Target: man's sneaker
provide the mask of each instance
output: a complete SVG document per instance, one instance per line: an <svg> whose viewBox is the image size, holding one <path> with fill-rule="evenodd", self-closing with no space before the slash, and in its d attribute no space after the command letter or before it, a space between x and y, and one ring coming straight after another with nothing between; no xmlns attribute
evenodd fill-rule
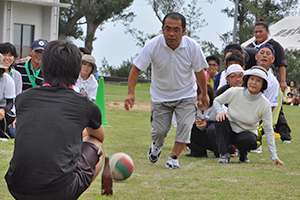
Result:
<svg viewBox="0 0 300 200"><path fill-rule="evenodd" d="M181 169L183 168L179 166L179 164L178 159L173 159L172 157L168 157L167 159L166 166L165 167L170 169L174 169L177 168Z"/></svg>
<svg viewBox="0 0 300 200"><path fill-rule="evenodd" d="M284 139L283 144L291 144L292 140L285 140Z"/></svg>
<svg viewBox="0 0 300 200"><path fill-rule="evenodd" d="M163 147L160 147L153 142L151 147L150 148L147 156L150 162L155 163L159 160L162 148Z"/></svg>
<svg viewBox="0 0 300 200"><path fill-rule="evenodd" d="M230 161L230 153L226 153L222 155L221 153L218 161L218 163L228 164Z"/></svg>
<svg viewBox="0 0 300 200"><path fill-rule="evenodd" d="M258 154L262 153L262 146L258 147L257 149L249 151L252 153L258 153Z"/></svg>
<svg viewBox="0 0 300 200"><path fill-rule="evenodd" d="M239 162L238 160L239 163L245 162L246 163L250 163L250 159L248 157L248 152L240 152Z"/></svg>

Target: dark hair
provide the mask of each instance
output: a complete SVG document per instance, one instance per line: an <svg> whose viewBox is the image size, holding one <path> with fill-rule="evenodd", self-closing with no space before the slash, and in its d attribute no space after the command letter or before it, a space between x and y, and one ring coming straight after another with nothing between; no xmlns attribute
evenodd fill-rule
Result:
<svg viewBox="0 0 300 200"><path fill-rule="evenodd" d="M56 40L48 43L43 52L42 60L42 64L41 68L44 76L44 81L52 86L56 86L63 85L70 86L75 84L80 72L81 68L81 55L79 49L73 43L69 41L60 40Z"/></svg>
<svg viewBox="0 0 300 200"><path fill-rule="evenodd" d="M287 85L290 86L291 82L295 82L294 83L296 89L296 84L297 86L296 81L292 80L288 82Z"/></svg>
<svg viewBox="0 0 300 200"><path fill-rule="evenodd" d="M4 73L5 73L5 69L1 68L0 69L0 76L1 78Z"/></svg>
<svg viewBox="0 0 300 200"><path fill-rule="evenodd" d="M185 29L186 27L186 21L185 17L181 14L176 12L173 12L169 13L166 15L165 16L163 19L162 24L164 26L166 18L170 17L171 18L175 20L181 20L182 24L182 28Z"/></svg>
<svg viewBox="0 0 300 200"><path fill-rule="evenodd" d="M269 30L269 26L268 25L265 21L264 18L260 17L259 16L259 21L255 23L255 27L260 25L264 26L264 28L268 31Z"/></svg>
<svg viewBox="0 0 300 200"><path fill-rule="evenodd" d="M234 50L238 51L243 54L243 51L240 45L236 43L231 43L227 45L224 49L224 57L228 52L232 52Z"/></svg>
<svg viewBox="0 0 300 200"><path fill-rule="evenodd" d="M210 60L214 60L219 66L219 61L220 63L218 56L214 55L211 55L206 57L206 61L209 62Z"/></svg>
<svg viewBox="0 0 300 200"><path fill-rule="evenodd" d="M91 55L91 51L85 47L79 47L79 50L83 53L89 55Z"/></svg>
<svg viewBox="0 0 300 200"><path fill-rule="evenodd" d="M210 99L209 106L210 108L213 104L213 101L216 96L216 95L211 85L207 84L207 93ZM197 95L201 94L201 89L199 85L197 83Z"/></svg>
<svg viewBox="0 0 300 200"><path fill-rule="evenodd" d="M247 88L247 83L249 79L249 77L252 75L245 75L243 78L243 85L241 85L245 88ZM268 85L266 80L264 78L263 81L263 85L261 89L260 88L260 92L262 92L262 93L266 90Z"/></svg>
<svg viewBox="0 0 300 200"><path fill-rule="evenodd" d="M1 43L0 46L0 52L1 54L5 54L9 53L15 57L13 58L17 58L18 57L16 48L15 47L15 46L8 42L4 43Z"/></svg>
<svg viewBox="0 0 300 200"><path fill-rule="evenodd" d="M227 68L229 67L228 64L230 61L234 61L238 63L239 65L243 66L245 65L245 61L243 56L239 51L233 50L232 53L233 54L231 54L225 58L226 69Z"/></svg>

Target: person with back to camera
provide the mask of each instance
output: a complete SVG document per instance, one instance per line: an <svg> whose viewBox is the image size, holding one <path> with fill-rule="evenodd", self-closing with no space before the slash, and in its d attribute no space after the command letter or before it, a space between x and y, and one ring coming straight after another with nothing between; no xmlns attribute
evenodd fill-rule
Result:
<svg viewBox="0 0 300 200"><path fill-rule="evenodd" d="M233 144L238 148L240 153L239 162L250 162L248 156L248 152L257 147L257 133L260 121L262 120L264 124L267 144L269 148L269 153L274 165L275 164L285 165L285 163L279 159L276 153L276 148L272 125L272 115L270 103L261 93L267 88L267 71L262 67L258 66L254 66L249 70L245 71L244 76L243 87L232 87L219 96L215 98L214 103L217 112L216 121L216 132L219 138L218 145L220 156L218 163L222 163L226 164L230 162L230 155L228 152L229 145ZM228 111L226 115L222 108L222 104L228 103Z"/></svg>
<svg viewBox="0 0 300 200"><path fill-rule="evenodd" d="M213 154L217 157L219 156L218 151L217 140L216 142L215 124L216 112L213 106L213 101L215 97L215 94L211 85L207 85L207 89L210 102L208 106L202 104L200 97L201 97L201 90L199 85L197 91L197 101L198 99L197 107L198 105L197 113L197 117L194 124L191 132L191 136L190 143L187 145L191 151L190 154L186 154L185 156L190 157L207 157L207 149L215 153Z"/></svg>
<svg viewBox="0 0 300 200"><path fill-rule="evenodd" d="M22 85L23 87L22 81L22 77L20 73L16 70L15 70L13 66L17 57L17 51L15 47L15 46L10 43L6 42L7 43L1 43L0 46L0 52L3 56L3 64L7 67L9 67L5 69L5 72L11 76L14 81L15 85L15 94L16 96L22 92ZM11 138L14 138L15 136L15 126L16 120L15 120L10 124L9 124L7 132ZM13 106L9 114L11 118L15 118L16 111L15 110L15 100L14 98Z"/></svg>
<svg viewBox="0 0 300 200"><path fill-rule="evenodd" d="M251 43L246 46L246 48L254 48L258 49L263 45L267 43L273 46L274 49L276 53L276 56L273 64L279 69L280 79L280 87L283 92L286 87L287 87L286 78L286 72L287 62L283 47L276 41L273 39L269 37L269 27L262 17L260 17L259 21L255 23L254 32L255 40ZM277 69L275 67L273 70L276 76Z"/></svg>
<svg viewBox="0 0 300 200"><path fill-rule="evenodd" d="M17 121L15 143L13 156L10 162L9 168L5 176L8 188L13 197L17 199L31 199L56 200L77 199L90 185L101 170L103 161L102 149L102 145L104 138L104 129L102 124L101 113L98 106L80 94L74 91L72 85L74 85L81 69L81 57L79 49L73 44L67 41L57 40L49 43L43 52L42 67L45 82L42 87L32 88L18 95L16 99ZM82 129L86 129L88 136L82 138Z"/></svg>
<svg viewBox="0 0 300 200"><path fill-rule="evenodd" d="M95 59L94 57L90 55L84 54L82 57L82 66L79 77L78 78L76 82L75 86L79 88L82 95L87 96L90 100L95 101L97 93L98 85L98 83L95 78L93 74L96 72L97 72L97 67L95 63Z"/></svg>
<svg viewBox="0 0 300 200"><path fill-rule="evenodd" d="M128 94L124 104L126 111L133 107L135 101L134 90L141 70L145 71L151 63L152 69L152 73L150 90L151 98L151 122L152 128L151 132L152 140L152 144L148 152L148 158L150 162L155 163L159 160L166 136L171 127L172 116L175 112L177 124L175 142L171 154L167 159L166 168L181 168L178 161L178 157L187 144L190 140L191 129L195 120L197 108L197 80L202 92L201 100L204 105L209 105L204 68L208 67L207 63L200 47L195 41L190 38L185 36L186 28L186 20L184 16L179 13L169 13L164 17L162 25L162 34L149 41L139 54L135 61L130 73L128 81Z"/></svg>

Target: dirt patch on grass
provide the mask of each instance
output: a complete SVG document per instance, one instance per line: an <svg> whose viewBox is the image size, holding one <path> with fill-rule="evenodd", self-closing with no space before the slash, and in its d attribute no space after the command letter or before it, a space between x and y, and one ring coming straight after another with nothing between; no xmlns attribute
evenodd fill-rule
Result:
<svg viewBox="0 0 300 200"><path fill-rule="evenodd" d="M106 102L106 108L111 109L124 109L125 111L124 102L118 102L108 101L110 102ZM133 110L139 110L146 111L150 111L151 107L151 103L142 103L136 102L133 107Z"/></svg>

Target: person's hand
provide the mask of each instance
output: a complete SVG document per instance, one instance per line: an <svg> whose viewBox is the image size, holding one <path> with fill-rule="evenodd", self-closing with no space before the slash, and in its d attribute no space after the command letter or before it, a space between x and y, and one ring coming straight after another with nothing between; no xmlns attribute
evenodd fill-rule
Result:
<svg viewBox="0 0 300 200"><path fill-rule="evenodd" d="M125 99L124 106L127 111L131 110L129 109L131 108L132 110L135 100L135 96L133 95L128 94L127 98Z"/></svg>
<svg viewBox="0 0 300 200"><path fill-rule="evenodd" d="M273 162L273 164L277 164L284 165L286 164L278 158L279 159L274 159Z"/></svg>
<svg viewBox="0 0 300 200"><path fill-rule="evenodd" d="M81 90L80 93L84 96L86 96L87 92L85 90Z"/></svg>
<svg viewBox="0 0 300 200"><path fill-rule="evenodd" d="M10 128L12 126L14 130L16 126L16 122L17 118L15 118L13 122L10 124L9 124L8 128Z"/></svg>
<svg viewBox="0 0 300 200"><path fill-rule="evenodd" d="M287 86L287 83L284 81L280 81L280 87L283 92Z"/></svg>
<svg viewBox="0 0 300 200"><path fill-rule="evenodd" d="M202 131L206 129L207 123L206 121L202 121L202 123L198 126L196 127Z"/></svg>
<svg viewBox="0 0 300 200"><path fill-rule="evenodd" d="M4 117L5 115L5 111L2 107L0 110L0 119L1 121Z"/></svg>
<svg viewBox="0 0 300 200"><path fill-rule="evenodd" d="M220 112L222 113L217 114L216 119L217 122L225 120L225 118L228 118L228 115L224 112Z"/></svg>
<svg viewBox="0 0 300 200"><path fill-rule="evenodd" d="M207 107L209 106L209 98L206 92L206 94L201 93L200 96L201 101L204 106Z"/></svg>
<svg viewBox="0 0 300 200"><path fill-rule="evenodd" d="M199 126L201 125L202 121L198 116L195 121L196 126L199 130Z"/></svg>

